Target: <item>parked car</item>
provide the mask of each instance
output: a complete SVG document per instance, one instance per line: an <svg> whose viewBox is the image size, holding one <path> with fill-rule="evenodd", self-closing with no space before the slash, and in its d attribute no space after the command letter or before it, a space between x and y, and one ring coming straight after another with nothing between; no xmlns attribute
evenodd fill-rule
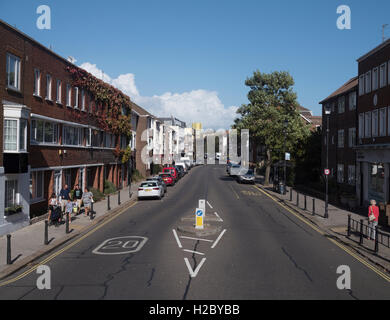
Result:
<svg viewBox="0 0 390 320"><path fill-rule="evenodd" d="M188 172L188 170L187 170L185 165L183 164L176 164L176 167L183 172L183 176L187 174Z"/></svg>
<svg viewBox="0 0 390 320"><path fill-rule="evenodd" d="M167 186L161 177L158 175L159 176L150 177L152 178L147 178L146 181L158 181L158 183L162 185L164 190L164 195L167 191Z"/></svg>
<svg viewBox="0 0 390 320"><path fill-rule="evenodd" d="M187 165L183 162L179 162L174 164L176 165L174 166L178 167L182 167L185 174L189 173L188 172L188 168Z"/></svg>
<svg viewBox="0 0 390 320"><path fill-rule="evenodd" d="M164 196L163 186L158 184L158 181L145 181L140 184L140 185L138 189L138 199L147 198L156 198L160 199Z"/></svg>
<svg viewBox="0 0 390 320"><path fill-rule="evenodd" d="M179 178L182 178L185 174L183 167L179 166L175 166L175 167L178 172Z"/></svg>
<svg viewBox="0 0 390 320"><path fill-rule="evenodd" d="M179 179L179 177L177 169L173 166L169 167L167 167L163 168L163 173L170 174L174 179L176 183Z"/></svg>
<svg viewBox="0 0 390 320"><path fill-rule="evenodd" d="M231 164L228 168L228 175L233 176L234 176L240 173L241 169L241 166L237 164Z"/></svg>
<svg viewBox="0 0 390 320"><path fill-rule="evenodd" d="M175 180L171 174L163 173L158 174L160 175L160 176L167 186L171 186L175 185Z"/></svg>
<svg viewBox="0 0 390 320"><path fill-rule="evenodd" d="M238 183L249 183L254 184L255 182L255 178L254 171L251 169L250 169L244 174L237 175L237 179Z"/></svg>

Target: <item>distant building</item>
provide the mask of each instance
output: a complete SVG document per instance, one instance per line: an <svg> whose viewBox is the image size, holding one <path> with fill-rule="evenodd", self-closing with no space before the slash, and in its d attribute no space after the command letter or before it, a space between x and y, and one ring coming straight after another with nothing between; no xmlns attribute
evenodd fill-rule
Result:
<svg viewBox="0 0 390 320"><path fill-rule="evenodd" d="M312 130L315 130L321 127L322 125L322 116L313 116L313 115L312 111L302 106L298 106L298 109L300 113L300 115L304 121L306 123L310 125Z"/></svg>

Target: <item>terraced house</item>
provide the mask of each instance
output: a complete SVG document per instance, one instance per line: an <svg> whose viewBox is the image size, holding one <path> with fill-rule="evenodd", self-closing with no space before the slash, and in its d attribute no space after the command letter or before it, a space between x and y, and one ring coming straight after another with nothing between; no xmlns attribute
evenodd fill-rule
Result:
<svg viewBox="0 0 390 320"><path fill-rule="evenodd" d="M357 190L357 194L362 203L367 204L370 199L374 199L378 202L390 202L390 183L389 179L390 175L390 40L387 40L369 52L358 59L359 81L358 118L357 172L359 176Z"/></svg>
<svg viewBox="0 0 390 320"><path fill-rule="evenodd" d="M121 122L122 126L131 123L132 106L129 98L118 90L99 80L8 24L0 20L0 123L2 127L0 133L0 235L28 224L30 218L46 212L49 198L52 192L59 194L61 187L66 183L72 188L77 183L82 187L89 186L103 191L105 179L111 181L118 187L126 186L130 177L130 161L123 161L129 143L134 153L136 134L132 140L127 131L121 131L116 123ZM87 77L95 86L89 87L83 77ZM107 97L97 99L97 89ZM135 160L135 155L130 154L129 159Z"/></svg>

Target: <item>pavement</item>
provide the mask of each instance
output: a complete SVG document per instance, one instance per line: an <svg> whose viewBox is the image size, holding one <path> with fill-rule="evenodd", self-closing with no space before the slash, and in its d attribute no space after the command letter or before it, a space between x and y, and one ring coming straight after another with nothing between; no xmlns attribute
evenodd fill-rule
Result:
<svg viewBox="0 0 390 320"><path fill-rule="evenodd" d="M89 217L84 215L83 210L80 215L73 217L69 227L70 234L66 234L66 228L64 223L57 227L53 225L48 228L48 236L49 244L45 246L44 241L45 220L48 214L41 217L41 221L34 223L11 234L11 265L7 265L7 240L6 235L0 237L0 279L18 270L22 267L32 262L43 255L53 250L59 246L67 242L101 221L111 213L115 212L120 208L126 207L136 198L137 190L140 182L131 184L131 198L127 187L120 190L120 197L121 205L118 205L118 193L110 195L110 206L111 210L107 210L108 197L98 202L94 203L94 208L93 221Z"/></svg>
<svg viewBox="0 0 390 320"><path fill-rule="evenodd" d="M85 234L76 237L6 278L0 281L0 299L9 300L112 300L240 300L323 299L327 300L390 299L389 277L374 265L361 258L287 206L258 186L240 184L226 175L225 166L205 165L194 168L174 186L169 188L167 196L159 200L149 200L137 201L92 228ZM184 219L195 213L200 198L207 201L206 216L216 216L222 232L212 235L188 235L178 230ZM352 275L351 288L341 289L337 286L340 266L349 266ZM50 270L50 289L39 289L37 285L40 276L36 271L41 263Z"/></svg>
<svg viewBox="0 0 390 320"><path fill-rule="evenodd" d="M325 209L325 201L311 196L306 196L306 209L305 206L305 195L289 187L287 189L286 195L275 192L271 186L265 186L260 182L264 181L262 176L257 176L258 186L277 199L282 203L295 210L300 214L318 226L323 230L336 237L349 247L365 258L379 267L384 271L390 273L390 250L388 240L390 237L389 228L379 226L379 230L384 236L380 239L385 245L379 243L378 252L375 254L375 242L370 240L366 236L368 230L364 227L363 245L359 245L360 236L358 222L363 219L364 226L368 226L367 216L360 214L329 204L328 205L328 218L324 219ZM353 224L355 230L352 230L351 234L348 238L347 232L348 220L348 214L355 221ZM313 213L313 198L314 200L314 216ZM297 203L297 193L298 195L298 206ZM292 191L292 197L289 195Z"/></svg>

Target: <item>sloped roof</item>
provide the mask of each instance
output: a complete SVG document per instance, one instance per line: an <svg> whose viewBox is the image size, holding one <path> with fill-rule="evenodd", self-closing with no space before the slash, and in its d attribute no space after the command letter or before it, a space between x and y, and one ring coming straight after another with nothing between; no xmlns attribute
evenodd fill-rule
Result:
<svg viewBox="0 0 390 320"><path fill-rule="evenodd" d="M348 81L339 88L329 96L325 99L320 102L319 103L319 104L323 104L325 102L342 94L346 93L351 90L358 86L358 77L356 76Z"/></svg>

